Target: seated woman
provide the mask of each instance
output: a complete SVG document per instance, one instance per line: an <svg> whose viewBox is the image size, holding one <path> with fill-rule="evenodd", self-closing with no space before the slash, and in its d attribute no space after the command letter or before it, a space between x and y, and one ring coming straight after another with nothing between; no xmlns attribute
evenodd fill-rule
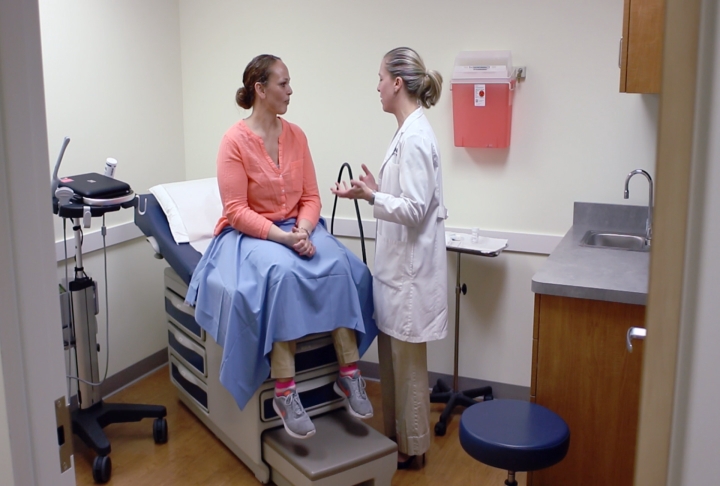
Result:
<svg viewBox="0 0 720 486"><path fill-rule="evenodd" d="M299 127L278 117L286 112L292 91L287 67L277 56L259 55L248 64L243 74L243 86L237 91L236 102L241 108L252 109L251 115L232 126L223 137L217 160L217 177L224 212L215 229L215 237L193 274L186 302L196 307L196 321L224 347L221 381L235 397L241 409L267 376L269 351L271 377L276 379L274 407L289 434L297 438L306 438L315 434L315 427L302 406L295 387L295 340L307 334L331 331L341 371L333 389L348 401L348 412L360 418L372 417L372 406L365 393L365 384L356 363L360 354L356 338L357 330L363 352L378 333L372 315L372 279L366 266L326 231L323 223L319 224L321 205L314 167L306 137ZM233 372L237 366L254 369L251 383L239 383Z"/></svg>

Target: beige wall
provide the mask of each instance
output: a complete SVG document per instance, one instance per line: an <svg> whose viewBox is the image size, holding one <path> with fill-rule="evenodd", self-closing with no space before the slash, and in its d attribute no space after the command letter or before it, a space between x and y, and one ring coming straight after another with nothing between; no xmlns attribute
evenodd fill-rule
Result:
<svg viewBox="0 0 720 486"><path fill-rule="evenodd" d="M260 3L213 0L204 2L180 1L187 178L212 176L218 143L226 128L246 114L234 105L234 94L241 82L244 67L255 54L269 52L281 56L289 67L294 94L286 118L299 124L308 134L326 209L331 207L329 188L343 162L349 162L357 171L363 162L376 171L396 128L395 118L382 112L376 90L380 60L389 49L404 44L418 49L429 67L440 71L445 80L440 104L427 112L438 137L444 166L446 204L451 214L447 225L535 233L564 234L571 223L572 203L577 200L622 203L624 177L633 168L646 168L653 174L658 96L619 94L618 46L622 28L623 0L580 2L570 0L485 2L416 0L350 2L333 0L277 3L272 1ZM511 49L515 64L527 66L528 79L518 87L514 103L511 147L506 150L454 148L453 144L450 81L455 57L462 50ZM631 203L646 204L647 191L633 191ZM352 216L349 204L341 214Z"/></svg>

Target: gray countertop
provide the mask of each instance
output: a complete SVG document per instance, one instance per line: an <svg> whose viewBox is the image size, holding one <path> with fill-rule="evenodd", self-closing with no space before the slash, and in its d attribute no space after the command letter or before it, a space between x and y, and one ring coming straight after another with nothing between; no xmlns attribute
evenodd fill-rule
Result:
<svg viewBox="0 0 720 486"><path fill-rule="evenodd" d="M541 268L533 277L531 289L534 293L624 303L645 305L647 297L650 252L643 252L580 246L580 241L588 230L613 231L640 234L644 233L648 207L576 202L574 206L573 225Z"/></svg>

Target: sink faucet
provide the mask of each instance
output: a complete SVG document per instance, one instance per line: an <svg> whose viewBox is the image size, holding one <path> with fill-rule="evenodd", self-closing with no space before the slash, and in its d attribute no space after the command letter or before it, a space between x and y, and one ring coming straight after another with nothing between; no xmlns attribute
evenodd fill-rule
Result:
<svg viewBox="0 0 720 486"><path fill-rule="evenodd" d="M637 174L642 174L647 178L649 185L649 197L647 218L646 225L646 231L645 242L649 246L652 238L652 222L653 200L653 182L649 173L641 169L635 169L628 174L625 181L624 195L624 199L629 199L629 182L632 177Z"/></svg>

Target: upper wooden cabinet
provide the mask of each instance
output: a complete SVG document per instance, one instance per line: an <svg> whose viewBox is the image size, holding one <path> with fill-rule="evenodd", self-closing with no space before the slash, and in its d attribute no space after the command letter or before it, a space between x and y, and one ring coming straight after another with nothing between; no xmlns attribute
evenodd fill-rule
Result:
<svg viewBox="0 0 720 486"><path fill-rule="evenodd" d="M630 93L659 93L661 84L664 20L664 0L625 0L624 9L623 32L620 66L621 70L620 91Z"/></svg>

